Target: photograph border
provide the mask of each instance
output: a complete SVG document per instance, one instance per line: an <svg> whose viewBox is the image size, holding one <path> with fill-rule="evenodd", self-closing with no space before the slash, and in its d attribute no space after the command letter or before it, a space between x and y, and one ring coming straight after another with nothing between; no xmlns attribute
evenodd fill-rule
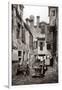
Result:
<svg viewBox="0 0 62 90"><path fill-rule="evenodd" d="M11 13L11 6L12 4L26 4L20 1L16 1L14 2L11 0L10 2L8 2L8 22L9 24L8 24L8 35L9 37L8 37L9 39L8 38L9 48L8 48L8 52L9 54L8 54L8 85L10 89L10 87L12 87L12 54L11 54L11 50L12 50L12 37L11 36L12 36L12 33L11 34L12 26L11 25L12 22L11 22L12 19L11 18L12 16L11 15L13 14ZM48 4L48 5L46 4L45 5L42 3L40 5L42 6L57 6L58 7L58 18L59 18L59 7L61 7L59 5ZM59 20L58 20L58 41L59 41ZM59 77L59 58L58 58L58 77ZM59 51L59 48L58 48L58 51ZM58 81L59 81L59 78L58 78ZM14 87L17 87L17 86L14 86ZM59 54L58 57L59 57ZM20 86L20 85L17 85ZM23 0L22 0L23 1ZM59 47L59 46L58 47ZM47 84L47 83L46 83Z"/></svg>

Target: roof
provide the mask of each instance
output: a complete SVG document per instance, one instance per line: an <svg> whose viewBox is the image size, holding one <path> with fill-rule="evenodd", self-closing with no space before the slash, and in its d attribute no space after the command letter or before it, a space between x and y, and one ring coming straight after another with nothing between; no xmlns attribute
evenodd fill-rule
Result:
<svg viewBox="0 0 62 90"><path fill-rule="evenodd" d="M43 24L47 25L49 23L47 23L43 21L38 24Z"/></svg>

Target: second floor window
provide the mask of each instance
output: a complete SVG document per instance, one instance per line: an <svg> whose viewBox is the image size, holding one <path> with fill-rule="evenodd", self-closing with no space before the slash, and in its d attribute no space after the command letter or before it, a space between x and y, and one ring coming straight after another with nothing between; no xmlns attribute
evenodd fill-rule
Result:
<svg viewBox="0 0 62 90"><path fill-rule="evenodd" d="M22 42L25 43L25 31L23 27L22 28Z"/></svg>
<svg viewBox="0 0 62 90"><path fill-rule="evenodd" d="M17 39L19 39L20 30L17 29Z"/></svg>
<svg viewBox="0 0 62 90"><path fill-rule="evenodd" d="M40 50L43 50L43 42L40 42Z"/></svg>
<svg viewBox="0 0 62 90"><path fill-rule="evenodd" d="M17 25L18 26L17 29L17 39L19 39L20 31L20 24L18 22Z"/></svg>
<svg viewBox="0 0 62 90"><path fill-rule="evenodd" d="M18 51L18 56L21 56L21 51Z"/></svg>
<svg viewBox="0 0 62 90"><path fill-rule="evenodd" d="M51 16L55 16L55 10L52 10L51 12Z"/></svg>
<svg viewBox="0 0 62 90"><path fill-rule="evenodd" d="M51 44L47 44L47 48L48 50L51 49Z"/></svg>
<svg viewBox="0 0 62 90"><path fill-rule="evenodd" d="M41 28L41 33L45 33L45 25L42 25Z"/></svg>

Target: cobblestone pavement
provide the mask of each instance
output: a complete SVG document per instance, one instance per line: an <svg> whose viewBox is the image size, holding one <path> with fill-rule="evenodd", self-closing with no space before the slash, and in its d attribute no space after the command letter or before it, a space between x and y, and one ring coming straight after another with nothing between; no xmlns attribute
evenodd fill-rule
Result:
<svg viewBox="0 0 62 90"><path fill-rule="evenodd" d="M12 66L12 85L20 85L33 84L37 84L50 83L57 83L58 81L58 75L57 64L54 66L53 67L49 66L48 65L48 69L45 73L45 75L42 79L42 76L41 78L37 77L33 78L29 75L30 76L25 75L27 76L21 75L16 75L17 67L17 63L13 63Z"/></svg>

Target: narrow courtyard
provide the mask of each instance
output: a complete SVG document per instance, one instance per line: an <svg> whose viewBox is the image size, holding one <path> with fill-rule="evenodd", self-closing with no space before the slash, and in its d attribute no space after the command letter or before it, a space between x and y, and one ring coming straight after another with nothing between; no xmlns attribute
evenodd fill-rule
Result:
<svg viewBox="0 0 62 90"><path fill-rule="evenodd" d="M48 66L47 71L45 73L44 77L33 77L30 75L26 76L28 75L24 76L23 74L16 75L17 69L17 63L13 63L13 69L12 67L13 72L11 73L13 73L12 78L13 79L12 82L13 85L21 85L34 84L41 84L46 83L44 84L51 83L58 83L58 67L56 63L55 66L51 67L52 66Z"/></svg>

